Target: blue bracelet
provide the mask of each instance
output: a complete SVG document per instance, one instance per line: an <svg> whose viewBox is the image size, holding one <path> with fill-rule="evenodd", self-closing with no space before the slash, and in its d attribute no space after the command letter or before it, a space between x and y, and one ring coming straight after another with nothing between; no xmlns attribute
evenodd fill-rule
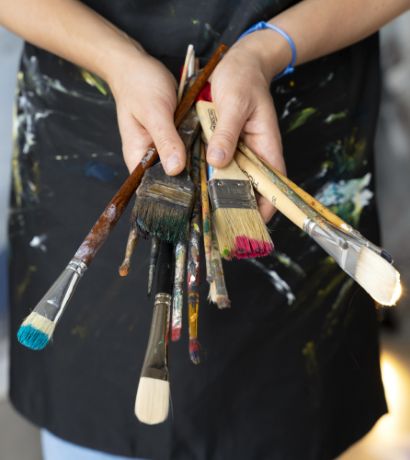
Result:
<svg viewBox="0 0 410 460"><path fill-rule="evenodd" d="M285 31L278 27L272 24L262 21L260 21L252 26L240 35L238 39L239 40L251 33L261 30L270 29L280 34L284 38L286 39L290 46L292 55L291 60L287 67L281 72L274 77L274 81L295 71L294 66L296 62L297 54L296 48L295 44L293 40Z"/></svg>

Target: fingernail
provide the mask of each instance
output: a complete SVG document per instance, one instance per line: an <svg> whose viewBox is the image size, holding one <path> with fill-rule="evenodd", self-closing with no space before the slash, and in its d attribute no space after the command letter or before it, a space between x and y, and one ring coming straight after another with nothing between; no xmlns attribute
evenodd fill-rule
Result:
<svg viewBox="0 0 410 460"><path fill-rule="evenodd" d="M172 174L178 171L180 168L181 163L178 157L176 156L172 156L166 160L166 170L168 174Z"/></svg>
<svg viewBox="0 0 410 460"><path fill-rule="evenodd" d="M208 160L213 161L219 163L223 161L225 157L225 155L224 151L219 148L211 148L208 152Z"/></svg>

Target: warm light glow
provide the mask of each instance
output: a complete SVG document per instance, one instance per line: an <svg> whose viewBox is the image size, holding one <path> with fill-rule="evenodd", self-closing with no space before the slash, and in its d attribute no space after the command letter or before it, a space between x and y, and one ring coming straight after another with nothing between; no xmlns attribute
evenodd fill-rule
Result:
<svg viewBox="0 0 410 460"><path fill-rule="evenodd" d="M395 305L400 298L402 294L402 286L400 282L400 275L398 275L398 279L394 290L392 296L392 305Z"/></svg>
<svg viewBox="0 0 410 460"><path fill-rule="evenodd" d="M387 353L383 353L381 359L381 368L383 384L385 389L386 397L388 401L389 409L390 412L394 412L398 405L399 397L399 373L397 363L393 356Z"/></svg>
<svg viewBox="0 0 410 460"><path fill-rule="evenodd" d="M410 378L409 371L404 364L395 356L390 352L383 352L381 358L381 368L384 387L389 410L389 413L380 419L371 434L376 444L390 445L396 439L408 432L410 421L409 413L410 397L409 386Z"/></svg>
<svg viewBox="0 0 410 460"><path fill-rule="evenodd" d="M387 351L383 351L381 355L381 366L382 376L389 412L379 420L369 434L345 453L337 460L400 460L409 459L410 445L409 437L410 431L410 368L407 353L407 344L403 350L403 346L398 347L385 344Z"/></svg>

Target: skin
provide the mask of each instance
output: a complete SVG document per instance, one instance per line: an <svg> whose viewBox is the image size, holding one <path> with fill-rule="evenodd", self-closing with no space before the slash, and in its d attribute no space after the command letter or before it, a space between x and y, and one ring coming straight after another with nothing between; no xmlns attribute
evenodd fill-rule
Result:
<svg viewBox="0 0 410 460"><path fill-rule="evenodd" d="M94 72L107 81L115 98L125 163L130 171L138 164L150 143L154 141L167 174L178 174L185 166L185 151L173 123L173 115L176 105L176 83L171 73L157 60L147 54L143 47L94 11L75 0L0 0L0 23L28 41ZM291 56L289 44L278 34L268 29L246 36L234 45L217 67L212 77L212 95L218 111L219 122L207 152L207 159L214 167L222 167L231 161L239 135L243 134L246 143L258 154L284 173L285 165L275 109L269 90L269 81L289 63ZM410 0L304 0L269 21L283 29L294 39L297 51L297 65L330 53L363 39L403 12L410 8ZM260 199L260 210L266 221L273 215L274 209L266 200Z"/></svg>

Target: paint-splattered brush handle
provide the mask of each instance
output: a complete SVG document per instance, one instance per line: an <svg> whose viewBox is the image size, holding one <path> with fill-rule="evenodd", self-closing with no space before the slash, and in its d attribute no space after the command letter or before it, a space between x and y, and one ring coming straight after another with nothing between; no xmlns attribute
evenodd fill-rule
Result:
<svg viewBox="0 0 410 460"><path fill-rule="evenodd" d="M200 188L201 204L202 214L203 236L204 249L206 266L206 277L208 282L211 282L213 278L212 273L211 255L212 251L212 240L211 217L210 204L209 204L207 180L207 170L205 148L201 142L200 174Z"/></svg>
<svg viewBox="0 0 410 460"><path fill-rule="evenodd" d="M100 248L123 213L125 208L139 184L145 171L152 166L158 157L156 149L152 146L148 150L143 158L131 174L124 182L118 191L114 196L96 222L87 236L74 255L74 259L78 260L89 266ZM200 92L207 82L212 72L228 48L225 44L221 44L214 53L202 71L183 97L175 112L175 125L178 127L194 103Z"/></svg>
<svg viewBox="0 0 410 460"><path fill-rule="evenodd" d="M200 184L200 139L197 139L193 149L191 174L196 190L196 194L194 207L190 225L190 231L188 245L187 276L188 306L189 346L189 350L191 361L195 364L200 364L200 354L199 356L200 347L198 339L198 324L199 302L200 266L201 219Z"/></svg>

